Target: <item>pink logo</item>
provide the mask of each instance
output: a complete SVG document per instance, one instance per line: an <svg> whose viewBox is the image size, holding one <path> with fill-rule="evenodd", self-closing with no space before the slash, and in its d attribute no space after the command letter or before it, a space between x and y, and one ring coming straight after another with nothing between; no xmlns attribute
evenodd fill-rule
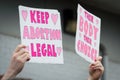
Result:
<svg viewBox="0 0 120 80"><path fill-rule="evenodd" d="M62 52L62 48L61 47L57 47L56 50L59 57L61 53Z"/></svg>
<svg viewBox="0 0 120 80"><path fill-rule="evenodd" d="M53 23L54 23L55 26L56 23L58 18L58 14L51 14L51 18Z"/></svg>
<svg viewBox="0 0 120 80"><path fill-rule="evenodd" d="M25 22L27 18L27 10L22 10L22 16L24 20Z"/></svg>

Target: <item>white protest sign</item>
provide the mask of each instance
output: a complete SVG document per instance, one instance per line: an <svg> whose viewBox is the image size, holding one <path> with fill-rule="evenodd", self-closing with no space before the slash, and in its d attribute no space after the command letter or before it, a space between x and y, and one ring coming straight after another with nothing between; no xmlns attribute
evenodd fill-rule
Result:
<svg viewBox="0 0 120 80"><path fill-rule="evenodd" d="M44 9L32 8L23 6L19 6L19 11L20 25L21 39L21 43L27 46L27 48L29 51L31 58L30 62L39 63L44 63L63 64L63 52L62 41L61 24L60 14L57 10L49 9Z"/></svg>
<svg viewBox="0 0 120 80"><path fill-rule="evenodd" d="M77 16L77 25L76 38L75 45L75 49L77 53L78 54L89 62L94 62L94 61L99 54L99 50L100 38L100 33L101 19L92 14L83 8L82 6L78 5Z"/></svg>

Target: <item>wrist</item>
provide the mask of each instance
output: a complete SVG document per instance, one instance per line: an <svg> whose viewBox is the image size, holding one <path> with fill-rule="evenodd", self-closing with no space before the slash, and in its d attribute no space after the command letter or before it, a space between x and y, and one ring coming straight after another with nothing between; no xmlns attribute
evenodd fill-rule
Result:
<svg viewBox="0 0 120 80"><path fill-rule="evenodd" d="M9 70L11 69L7 70L6 72L3 76L1 80L7 80L15 77L16 76L14 72L14 70Z"/></svg>
<svg viewBox="0 0 120 80"><path fill-rule="evenodd" d="M100 80L98 79L94 79L94 78L90 76L89 75L88 80Z"/></svg>

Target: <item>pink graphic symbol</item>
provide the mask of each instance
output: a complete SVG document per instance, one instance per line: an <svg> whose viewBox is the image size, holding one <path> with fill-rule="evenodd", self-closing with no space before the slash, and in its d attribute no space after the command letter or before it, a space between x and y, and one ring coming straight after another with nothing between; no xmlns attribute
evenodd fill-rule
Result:
<svg viewBox="0 0 120 80"><path fill-rule="evenodd" d="M61 53L62 52L62 48L61 47L57 47L56 50L59 57Z"/></svg>
<svg viewBox="0 0 120 80"><path fill-rule="evenodd" d="M25 21L26 21L28 13L27 14L27 10L22 10L22 16L24 20Z"/></svg>
<svg viewBox="0 0 120 80"><path fill-rule="evenodd" d="M51 18L53 23L54 23L54 26L57 22L58 18L58 14L51 14Z"/></svg>

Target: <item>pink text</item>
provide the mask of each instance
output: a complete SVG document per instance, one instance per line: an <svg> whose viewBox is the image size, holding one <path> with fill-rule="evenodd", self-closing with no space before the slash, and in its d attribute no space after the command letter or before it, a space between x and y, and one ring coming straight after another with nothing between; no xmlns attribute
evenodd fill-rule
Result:
<svg viewBox="0 0 120 80"><path fill-rule="evenodd" d="M28 27L29 26L24 26L23 33L23 38L26 39L38 39L51 40L61 40L62 38L61 34L61 30L58 29L54 29L42 28L30 26Z"/></svg>
<svg viewBox="0 0 120 80"><path fill-rule="evenodd" d="M93 23L93 19L94 17L89 13L85 11L85 17L90 21Z"/></svg>
<svg viewBox="0 0 120 80"><path fill-rule="evenodd" d="M99 29L90 23L89 21L85 20L84 19L81 15L80 18L80 23L79 28L80 32L82 32L86 35L90 37L93 37L95 41L96 39L97 41L97 37L98 31Z"/></svg>
<svg viewBox="0 0 120 80"><path fill-rule="evenodd" d="M92 42L91 38L90 38L85 35L84 36L84 41L85 41L91 45L92 43Z"/></svg>
<svg viewBox="0 0 120 80"><path fill-rule="evenodd" d="M31 48L31 53L32 57L42 57L40 56L47 57L45 56L50 57L56 57L57 55L55 51L55 45L47 44L39 44L41 43L34 44L32 43L30 44Z"/></svg>
<svg viewBox="0 0 120 80"><path fill-rule="evenodd" d="M79 52L81 52L88 57L95 61L97 53L97 50L89 46L83 42L79 40L78 40L77 44L77 48Z"/></svg>
<svg viewBox="0 0 120 80"><path fill-rule="evenodd" d="M30 17L31 23L35 23L48 24L49 14L48 12L37 11L35 10L30 10Z"/></svg>

